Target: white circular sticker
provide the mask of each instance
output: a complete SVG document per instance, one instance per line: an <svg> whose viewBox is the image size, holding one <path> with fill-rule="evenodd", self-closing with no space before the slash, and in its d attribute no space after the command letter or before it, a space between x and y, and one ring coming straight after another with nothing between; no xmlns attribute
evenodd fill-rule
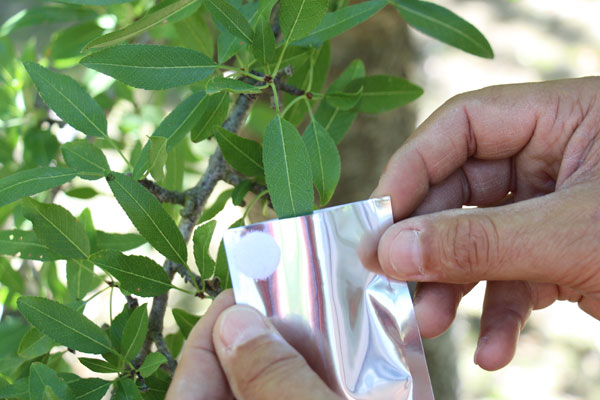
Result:
<svg viewBox="0 0 600 400"><path fill-rule="evenodd" d="M281 258L281 251L278 245L272 237L264 232L254 231L244 236L235 246L233 252L233 256L236 268L241 272L247 276L254 279L261 280L268 278L276 270Z"/></svg>

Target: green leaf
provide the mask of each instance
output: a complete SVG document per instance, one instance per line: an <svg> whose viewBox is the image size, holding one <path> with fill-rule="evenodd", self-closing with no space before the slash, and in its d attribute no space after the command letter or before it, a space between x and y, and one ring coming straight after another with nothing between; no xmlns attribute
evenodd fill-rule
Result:
<svg viewBox="0 0 600 400"><path fill-rule="evenodd" d="M172 309L173 316L176 322L184 336L187 339L191 331L195 325L200 319L200 317L189 313L184 310L180 309Z"/></svg>
<svg viewBox="0 0 600 400"><path fill-rule="evenodd" d="M64 3L84 5L88 5L89 6L93 5L98 6L102 6L116 4L120 4L130 2L133 0L56 0L56 1Z"/></svg>
<svg viewBox="0 0 600 400"><path fill-rule="evenodd" d="M115 390L112 400L142 400L142 396L139 390L133 380L129 379L124 379L120 380L117 380L115 386Z"/></svg>
<svg viewBox="0 0 600 400"><path fill-rule="evenodd" d="M109 336L113 345L116 350L120 351L121 342L124 329L127 321L132 311L128 304L125 304L122 310L112 321L110 325L109 332Z"/></svg>
<svg viewBox="0 0 600 400"><path fill-rule="evenodd" d="M183 334L179 331L175 332L177 333L167 335L165 338L165 341L173 357L177 357L180 352L182 347L185 340Z"/></svg>
<svg viewBox="0 0 600 400"><path fill-rule="evenodd" d="M19 298L17 303L19 310L28 321L42 332L56 341L72 349L88 353L99 354L112 351L108 337L105 332L80 313L66 306L54 301L38 297L23 296Z"/></svg>
<svg viewBox="0 0 600 400"><path fill-rule="evenodd" d="M234 93L258 94L262 92L262 90L256 86L246 83L240 80L221 77L215 77L207 83L206 89L206 93L209 95L224 91Z"/></svg>
<svg viewBox="0 0 600 400"><path fill-rule="evenodd" d="M49 352L55 344L54 340L44 334L36 328L31 328L22 339L17 352L20 357L27 359L32 359L43 355Z"/></svg>
<svg viewBox="0 0 600 400"><path fill-rule="evenodd" d="M134 358L141 349L145 339L148 328L148 322L147 305L143 304L135 309L131 314L125 326L121 342L121 352L124 356L126 360L130 360Z"/></svg>
<svg viewBox="0 0 600 400"><path fill-rule="evenodd" d="M19 258L24 259L51 261L61 259L61 256L57 254L47 246L41 243L40 242L34 232L31 231L15 230L9 231L0 231L0 254L11 255L19 255Z"/></svg>
<svg viewBox="0 0 600 400"><path fill-rule="evenodd" d="M486 58L494 58L493 51L488 41L477 28L451 11L443 7L433 3L417 0L393 0L392 2L396 7L406 22L418 30L443 42L469 53Z"/></svg>
<svg viewBox="0 0 600 400"><path fill-rule="evenodd" d="M310 167L310 160L305 146L296 128L286 120L276 117L267 127L264 138L263 158L267 185L274 208L279 218L293 217L312 213L314 197L313 189L312 174Z"/></svg>
<svg viewBox="0 0 600 400"><path fill-rule="evenodd" d="M154 352L149 354L146 358L143 363L138 370L142 377L146 378L153 374L161 365L167 362L166 357L162 354L158 352Z"/></svg>
<svg viewBox="0 0 600 400"><path fill-rule="evenodd" d="M162 254L173 261L185 264L187 263L187 248L180 231L156 198L141 185L130 177L114 172L107 176L107 180L115 197L141 235L145 237L152 246Z"/></svg>
<svg viewBox="0 0 600 400"><path fill-rule="evenodd" d="M24 287L23 279L19 273L13 269L8 261L4 258L0 257L0 283L11 290L19 293L23 293Z"/></svg>
<svg viewBox="0 0 600 400"><path fill-rule="evenodd" d="M54 160L58 151L60 144L56 138L51 132L34 127L27 131L23 139L25 150L23 155L24 161L24 165L32 165L46 167Z"/></svg>
<svg viewBox="0 0 600 400"><path fill-rule="evenodd" d="M344 111L350 110L360 101L364 87L360 86L353 92L328 92L325 97L325 100L334 107Z"/></svg>
<svg viewBox="0 0 600 400"><path fill-rule="evenodd" d="M244 198L249 191L251 190L252 186L252 181L248 180L244 180L238 185L234 189L232 195L232 203L237 206L244 207Z"/></svg>
<svg viewBox="0 0 600 400"><path fill-rule="evenodd" d="M270 17L272 10L274 6L277 2L279 0L258 0L258 12L259 16L263 17L268 19Z"/></svg>
<svg viewBox="0 0 600 400"><path fill-rule="evenodd" d="M279 21L283 35L288 41L292 42L303 38L310 34L319 24L325 15L328 8L328 0L280 0Z"/></svg>
<svg viewBox="0 0 600 400"><path fill-rule="evenodd" d="M128 234L108 233L101 231L96 231L96 244L91 251L96 252L102 250L111 249L122 252L128 251L136 248L146 243L146 239L141 236L136 234Z"/></svg>
<svg viewBox="0 0 600 400"><path fill-rule="evenodd" d="M92 198L99 194L94 188L85 186L87 187L79 187L65 191L65 194L70 197L87 200Z"/></svg>
<svg viewBox="0 0 600 400"><path fill-rule="evenodd" d="M402 78L384 75L375 75L355 80L348 86L351 91L353 87L363 86L363 91L361 100L358 106L359 111L370 113L377 113L390 110L400 106L411 102L420 97L423 92L421 88Z"/></svg>
<svg viewBox="0 0 600 400"><path fill-rule="evenodd" d="M112 382L96 378L90 378L88 379L79 379L73 382L69 383L69 387L74 394L77 400L101 400L108 390Z"/></svg>
<svg viewBox="0 0 600 400"><path fill-rule="evenodd" d="M35 63L25 61L24 65L47 105L62 119L71 126L87 135L101 137L107 137L107 124L105 115L101 108L95 100L74 80L68 76L53 72Z"/></svg>
<svg viewBox="0 0 600 400"><path fill-rule="evenodd" d="M86 294L97 286L98 282L95 278L93 270L93 264L87 260L67 260L67 288L72 298L76 300L82 300Z"/></svg>
<svg viewBox="0 0 600 400"><path fill-rule="evenodd" d="M319 25L308 36L301 40L293 43L293 45L302 46L311 46L318 47L324 42L335 37L352 28L362 23L378 12L387 4L387 0L373 0L354 5L341 8L333 12L326 14Z"/></svg>
<svg viewBox="0 0 600 400"><path fill-rule="evenodd" d="M151 90L160 90L189 84L203 79L209 76L215 70L215 63L204 54L189 49L155 45L132 45L124 44L101 50L88 56L81 60L81 64L110 76L130 86Z"/></svg>
<svg viewBox="0 0 600 400"><path fill-rule="evenodd" d="M47 204L38 202L30 198L23 199L23 212L25 217L32 221L34 231L39 240L54 251L67 259L74 259L87 258L90 252L90 243L83 228L71 214L67 210L60 206L53 204Z"/></svg>
<svg viewBox="0 0 600 400"><path fill-rule="evenodd" d="M166 148L167 153L180 142L184 139L186 135L195 125L199 123L205 114L213 111L209 109L211 102L211 97L206 96L205 91L198 91L189 96L182 102L166 117L162 121L151 137L163 137L167 139ZM135 179L140 179L150 164L149 159L150 142L148 142L143 149L138 160L135 165L133 175Z"/></svg>
<svg viewBox="0 0 600 400"><path fill-rule="evenodd" d="M215 277L219 279L221 289L224 290L228 289L232 287L230 276L230 272L223 240L221 240L217 255L216 264ZM244 225L244 218L241 218L228 227L230 228L239 227Z"/></svg>
<svg viewBox="0 0 600 400"><path fill-rule="evenodd" d="M166 273L157 263L150 259L142 256L126 256L115 250L104 250L92 255L90 259L96 265L115 277L119 282L121 288L133 294L143 297L153 297L164 293L173 287Z"/></svg>
<svg viewBox="0 0 600 400"><path fill-rule="evenodd" d="M0 398L5 399L18 399L29 400L29 377L18 379L18 380L12 384L4 387L0 387Z"/></svg>
<svg viewBox="0 0 600 400"><path fill-rule="evenodd" d="M63 23L72 21L76 21L80 22L97 18L98 16L96 12L90 9L83 9L79 7L66 7L62 5L45 5L47 6L35 7L22 10L5 21L0 28L0 37L6 36L19 29L34 25L40 25L50 23Z"/></svg>
<svg viewBox="0 0 600 400"><path fill-rule="evenodd" d="M70 181L76 176L76 172L70 168L48 167L40 167L21 171L0 179L0 207L25 197L30 196L63 184Z"/></svg>
<svg viewBox="0 0 600 400"><path fill-rule="evenodd" d="M86 44L103 33L103 29L98 26L95 21L91 21L85 23L69 27L60 31L53 35L49 46L50 48L50 57L54 60L76 57L81 57Z"/></svg>
<svg viewBox="0 0 600 400"><path fill-rule="evenodd" d="M202 223L211 219L215 217L219 212L223 210L227 202L230 198L234 189L228 189L219 194L216 200L209 206L205 208L200 218L198 223Z"/></svg>
<svg viewBox="0 0 600 400"><path fill-rule="evenodd" d="M252 51L258 63L265 65L276 61L275 43L275 39L269 20L268 16L266 17L261 17L259 20L253 35Z"/></svg>
<svg viewBox="0 0 600 400"><path fill-rule="evenodd" d="M167 150L166 150L168 139L164 137L158 136L151 136L149 139L150 146L149 147L149 170L152 175L156 181L162 181L164 178L164 166L167 160Z"/></svg>
<svg viewBox="0 0 600 400"><path fill-rule="evenodd" d="M90 370L95 372L102 373L117 373L121 372L121 370L104 360L95 358L79 358L79 361L86 367Z"/></svg>
<svg viewBox="0 0 600 400"><path fill-rule="evenodd" d="M196 2L198 0L179 0L158 10L147 14L130 25L120 30L106 34L92 41L86 45L86 48L97 49L113 45L129 39L138 35L148 30L177 13L183 9Z"/></svg>
<svg viewBox="0 0 600 400"><path fill-rule="evenodd" d="M192 129L191 136L193 142L199 142L208 138L213 135L213 128L222 124L226 118L229 110L230 101L230 97L228 93L220 93L208 97L205 111L200 119Z"/></svg>
<svg viewBox="0 0 600 400"><path fill-rule="evenodd" d="M63 400L74 400L75 398L68 385L57 376L56 372L49 367L36 361L30 366L29 388L30 400L42 400L48 397L44 396L47 387L49 388L56 398Z"/></svg>
<svg viewBox="0 0 600 400"><path fill-rule="evenodd" d="M339 180L341 171L341 163L339 154L336 145L334 141L321 124L316 121L312 121L306 129L302 137L309 154L314 183L320 197L320 204L322 206L328 203L333 195Z"/></svg>
<svg viewBox="0 0 600 400"><path fill-rule="evenodd" d="M243 138L218 126L215 130L215 136L226 160L232 167L246 175L259 177L264 175L264 171L262 163L262 148L258 142L248 139Z"/></svg>
<svg viewBox="0 0 600 400"><path fill-rule="evenodd" d="M228 32L237 37L242 39L251 45L252 41L252 28L244 16L234 7L225 0L205 0L205 4L215 21L223 26Z"/></svg>
<svg viewBox="0 0 600 400"><path fill-rule="evenodd" d="M77 171L78 176L84 179L91 180L95 180L104 177L110 169L109 165L106 158L101 149L92 143L86 140L78 140L62 145L61 151L67 165Z"/></svg>
<svg viewBox="0 0 600 400"><path fill-rule="evenodd" d="M216 221L212 220L198 227L197 227L193 235L194 251L194 256L200 275L204 279L208 279L214 275L215 263L209 254L209 247L216 225Z"/></svg>
<svg viewBox="0 0 600 400"><path fill-rule="evenodd" d="M204 18L203 12L201 10L196 12L192 15L174 24L177 34L177 38L184 47L199 51L212 59L214 52L214 39L212 30L208 26Z"/></svg>

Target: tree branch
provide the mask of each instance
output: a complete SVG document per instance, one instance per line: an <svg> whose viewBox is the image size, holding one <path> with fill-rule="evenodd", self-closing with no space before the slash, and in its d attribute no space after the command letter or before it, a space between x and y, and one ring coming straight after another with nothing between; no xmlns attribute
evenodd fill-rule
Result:
<svg viewBox="0 0 600 400"><path fill-rule="evenodd" d="M226 171L226 164L221 151L218 147L210 158L208 168L197 184L185 193L184 207L181 212L182 218L179 225L179 229L186 243L188 242L197 223L208 198L214 189L218 181L224 178ZM162 334L164 317L166 313L169 291L154 298L149 318L148 330L143 347L133 361L133 365L137 368L141 365L151 350L153 342L157 346L158 350L166 356L172 373L175 371L176 361L171 356ZM241 94L237 99L235 104L222 126L232 132L237 132L242 124L255 97ZM171 281L177 271L186 279L200 279L200 283L203 278L191 274L184 266L167 259L163 266ZM214 295L218 294L216 287L212 285L212 281L206 280L207 294Z"/></svg>
<svg viewBox="0 0 600 400"><path fill-rule="evenodd" d="M182 192L172 191L162 187L155 182L147 179L142 179L138 181L138 182L148 189L160 202L165 203L170 203L175 204L184 205L185 201L185 193Z"/></svg>

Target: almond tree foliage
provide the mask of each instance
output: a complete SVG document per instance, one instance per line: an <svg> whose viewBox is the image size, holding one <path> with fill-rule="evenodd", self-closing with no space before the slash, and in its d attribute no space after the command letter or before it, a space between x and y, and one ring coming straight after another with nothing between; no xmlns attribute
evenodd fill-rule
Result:
<svg viewBox="0 0 600 400"><path fill-rule="evenodd" d="M0 297L4 316L0 325L0 398L35 399L101 399L110 389L116 399L164 398L183 341L200 316L166 306L170 290L178 290L199 298L213 297L231 285L222 245L214 261L208 251L210 243L222 239L214 236L215 218L229 199L247 211L234 225L243 225L251 206L273 207L280 218L308 214L330 201L340 177L341 163L337 148L358 113L380 113L405 105L423 94L420 87L398 76L369 75L359 57L327 88L331 39L366 21L384 7L393 7L410 26L443 42L480 57L494 57L490 45L475 27L440 5L418 0L371 0L349 4L347 0L57 0L40 2L16 14L0 26ZM73 198L90 199L99 193L87 182L99 180L135 225L136 233L95 230L93 220L112 217L87 208L78 216L52 201L60 191ZM111 323L99 326L83 315L87 303L104 290L111 292ZM13 33L41 25L56 28L45 48L37 48L35 36L23 46L13 45ZM63 355L71 351L83 366L103 377L84 379L70 372ZM126 102L131 110L109 129L106 116ZM175 334L162 335L165 313L172 313L180 330ZM60 143L54 133L67 125L77 131L76 140ZM207 207L207 200L220 180L233 186ZM127 306L112 313L112 296L126 296ZM151 135L140 134L140 123L148 120L157 126ZM179 288L171 282L177 273L188 285ZM178 104L160 121L163 111L174 98ZM142 102L137 98L142 89L154 92ZM205 161L197 149L215 149ZM165 258L153 259L147 256L152 247ZM137 298L152 297L150 311ZM193 256L187 253L190 238L193 242Z"/></svg>

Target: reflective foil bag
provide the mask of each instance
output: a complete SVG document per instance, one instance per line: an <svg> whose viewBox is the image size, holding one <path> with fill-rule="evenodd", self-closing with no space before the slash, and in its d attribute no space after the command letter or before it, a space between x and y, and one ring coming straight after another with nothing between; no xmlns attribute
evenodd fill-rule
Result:
<svg viewBox="0 0 600 400"><path fill-rule="evenodd" d="M428 400L433 398L427 367L408 289L405 283L390 280L367 270L364 265L376 259L376 245L383 231L393 223L390 198L380 198L315 211L311 215L265 222L227 230L224 241L236 303L251 305L270 318L281 333L304 357L311 366L344 399L362 399Z"/></svg>

